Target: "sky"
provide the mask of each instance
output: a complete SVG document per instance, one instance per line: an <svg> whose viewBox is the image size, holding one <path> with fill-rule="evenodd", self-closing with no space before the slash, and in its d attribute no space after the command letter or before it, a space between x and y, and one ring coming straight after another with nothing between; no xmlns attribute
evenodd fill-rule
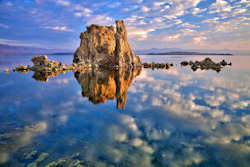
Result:
<svg viewBox="0 0 250 167"><path fill-rule="evenodd" d="M227 50L250 51L250 0L151 0L61 0L0 0L0 44L4 44L50 48L67 49L74 50L79 46L80 42L79 36L81 32L86 30L86 26L91 24L108 25L113 25L116 20L124 19L127 27L129 41L132 48L138 50L154 48L179 48L186 49Z"/></svg>

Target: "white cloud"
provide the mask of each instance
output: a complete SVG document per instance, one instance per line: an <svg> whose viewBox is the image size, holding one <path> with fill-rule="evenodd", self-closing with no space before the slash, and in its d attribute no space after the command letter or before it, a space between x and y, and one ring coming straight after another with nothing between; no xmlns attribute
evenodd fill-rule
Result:
<svg viewBox="0 0 250 167"><path fill-rule="evenodd" d="M216 0L216 2L211 5L209 9L210 9L209 13L216 13L227 12L231 12L232 8L228 3L227 1L221 0Z"/></svg>
<svg viewBox="0 0 250 167"><path fill-rule="evenodd" d="M153 5L157 7L158 7L165 4L165 2L154 2Z"/></svg>
<svg viewBox="0 0 250 167"><path fill-rule="evenodd" d="M10 2L6 2L6 5L8 6L12 6L14 5Z"/></svg>
<svg viewBox="0 0 250 167"><path fill-rule="evenodd" d="M193 15L197 15L198 14L206 11L208 9L206 8L202 9L198 8L194 8L192 12Z"/></svg>
<svg viewBox="0 0 250 167"><path fill-rule="evenodd" d="M187 29L182 29L181 31L183 36L191 36L195 34L196 33L198 32L196 31L191 29L185 28Z"/></svg>
<svg viewBox="0 0 250 167"><path fill-rule="evenodd" d="M116 8L120 6L122 4L119 2L114 2L116 3L112 3L107 6L110 8Z"/></svg>
<svg viewBox="0 0 250 167"><path fill-rule="evenodd" d="M114 19L111 17L104 15L91 15L90 17L86 17L87 26L88 25L94 24L105 25L109 25L114 24Z"/></svg>
<svg viewBox="0 0 250 167"><path fill-rule="evenodd" d="M193 40L195 44L200 44L204 41L207 40L207 37L203 36L198 36L200 37L194 37Z"/></svg>
<svg viewBox="0 0 250 167"><path fill-rule="evenodd" d="M214 17L214 18L203 20L202 23L212 23L212 24L220 22L219 21L219 17Z"/></svg>
<svg viewBox="0 0 250 167"><path fill-rule="evenodd" d="M186 28L200 28L200 26L191 24L189 23L183 23L182 26Z"/></svg>
<svg viewBox="0 0 250 167"><path fill-rule="evenodd" d="M233 15L236 15L241 14L246 12L248 10L245 8L239 8L241 9L236 9L233 11Z"/></svg>
<svg viewBox="0 0 250 167"><path fill-rule="evenodd" d="M147 7L145 6L142 6L141 9L141 11L146 12L147 12L151 10Z"/></svg>
<svg viewBox="0 0 250 167"><path fill-rule="evenodd" d="M0 28L3 28L8 29L9 27L9 26L5 24L1 24L0 22Z"/></svg>
<svg viewBox="0 0 250 167"><path fill-rule="evenodd" d="M181 34L173 34L175 35L171 35L163 38L163 41L173 41L179 39L179 36L180 38Z"/></svg>
<svg viewBox="0 0 250 167"><path fill-rule="evenodd" d="M8 39L1 39L0 37L0 44L10 45L15 46L35 46L42 47L39 45L35 45L32 43L28 43L23 41Z"/></svg>
<svg viewBox="0 0 250 167"><path fill-rule="evenodd" d="M151 28L147 29L140 28L134 27L129 26L128 28L127 26L128 36L130 39L139 40L143 40L147 39L149 33L154 31L155 30Z"/></svg>
<svg viewBox="0 0 250 167"><path fill-rule="evenodd" d="M144 1L142 0L135 0L137 4L138 3L142 3Z"/></svg>
<svg viewBox="0 0 250 167"><path fill-rule="evenodd" d="M70 1L66 0L54 0L56 4L63 6L70 6Z"/></svg>
<svg viewBox="0 0 250 167"><path fill-rule="evenodd" d="M73 30L68 28L66 27L68 26L46 26L42 28L47 29L49 29L57 31L69 32L73 32Z"/></svg>
<svg viewBox="0 0 250 167"><path fill-rule="evenodd" d="M77 17L86 17L90 16L93 12L91 9L83 7L82 5L78 4L73 7L74 15Z"/></svg>

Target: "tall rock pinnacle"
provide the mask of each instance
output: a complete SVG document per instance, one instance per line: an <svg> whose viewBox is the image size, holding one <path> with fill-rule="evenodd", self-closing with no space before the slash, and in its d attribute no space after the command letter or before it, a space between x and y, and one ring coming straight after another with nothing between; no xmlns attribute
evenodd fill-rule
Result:
<svg viewBox="0 0 250 167"><path fill-rule="evenodd" d="M121 67L136 66L141 66L141 62L139 57L134 54L128 42L127 37L127 33L124 21L120 20L116 22L116 32L113 26L106 26L92 25L87 27L87 31L83 32L80 36L81 40L80 47L75 51L74 58L73 62L76 63L97 64L100 66L113 66L117 65Z"/></svg>

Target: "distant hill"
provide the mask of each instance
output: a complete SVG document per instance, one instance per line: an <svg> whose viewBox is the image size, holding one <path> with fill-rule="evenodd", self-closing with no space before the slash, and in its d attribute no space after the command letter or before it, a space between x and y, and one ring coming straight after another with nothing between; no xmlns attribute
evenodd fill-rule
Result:
<svg viewBox="0 0 250 167"><path fill-rule="evenodd" d="M150 48L152 49L138 50L134 50L135 54L140 55L227 55L240 54L242 53L238 51L224 50L216 50L218 51L204 50L192 49L186 50L179 48L164 48L160 49L158 48ZM244 52L243 54L245 54Z"/></svg>
<svg viewBox="0 0 250 167"><path fill-rule="evenodd" d="M161 48L163 49L156 48L152 48L150 49L141 50L137 50L133 51L136 52L134 53L140 55L152 53L161 53L172 52L181 51L185 51L179 48Z"/></svg>
<svg viewBox="0 0 250 167"><path fill-rule="evenodd" d="M74 55L74 52L55 52L57 53L52 53L48 55Z"/></svg>
<svg viewBox="0 0 250 167"><path fill-rule="evenodd" d="M209 53L195 52L168 52L164 53L149 53L145 55L232 55L234 54L228 53Z"/></svg>
<svg viewBox="0 0 250 167"><path fill-rule="evenodd" d="M72 51L64 49L50 49L34 47L26 46L14 46L2 44L0 44L0 56L5 55L18 55L22 56L23 55L31 55L46 54L63 53L67 53L71 52L72 54Z"/></svg>

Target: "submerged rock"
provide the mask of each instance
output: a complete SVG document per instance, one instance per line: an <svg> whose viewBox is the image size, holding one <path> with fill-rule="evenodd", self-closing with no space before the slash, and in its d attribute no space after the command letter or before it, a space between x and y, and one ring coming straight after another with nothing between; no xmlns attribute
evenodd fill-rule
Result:
<svg viewBox="0 0 250 167"><path fill-rule="evenodd" d="M38 153L39 152L35 150L29 153L30 154L25 154L24 157L24 159L29 160L30 159L34 159L37 155Z"/></svg>
<svg viewBox="0 0 250 167"><path fill-rule="evenodd" d="M39 164L40 163L44 161L44 160L48 158L49 154L47 153L42 153L35 162Z"/></svg>
<svg viewBox="0 0 250 167"><path fill-rule="evenodd" d="M54 161L45 166L46 167L60 167L62 166L66 163L66 159L60 158L62 159L60 159L56 161Z"/></svg>
<svg viewBox="0 0 250 167"><path fill-rule="evenodd" d="M49 154L47 153L42 153L35 161L27 165L27 167L36 167L46 159L48 158Z"/></svg>
<svg viewBox="0 0 250 167"><path fill-rule="evenodd" d="M105 67L116 66L122 67L141 66L141 62L139 57L134 54L128 42L127 37L127 33L124 21L120 20L116 22L116 32L113 26L106 26L92 25L87 27L87 31L81 33L80 37L81 41L80 46L76 51L74 55L74 59L73 62L76 63L95 64L99 66Z"/></svg>

